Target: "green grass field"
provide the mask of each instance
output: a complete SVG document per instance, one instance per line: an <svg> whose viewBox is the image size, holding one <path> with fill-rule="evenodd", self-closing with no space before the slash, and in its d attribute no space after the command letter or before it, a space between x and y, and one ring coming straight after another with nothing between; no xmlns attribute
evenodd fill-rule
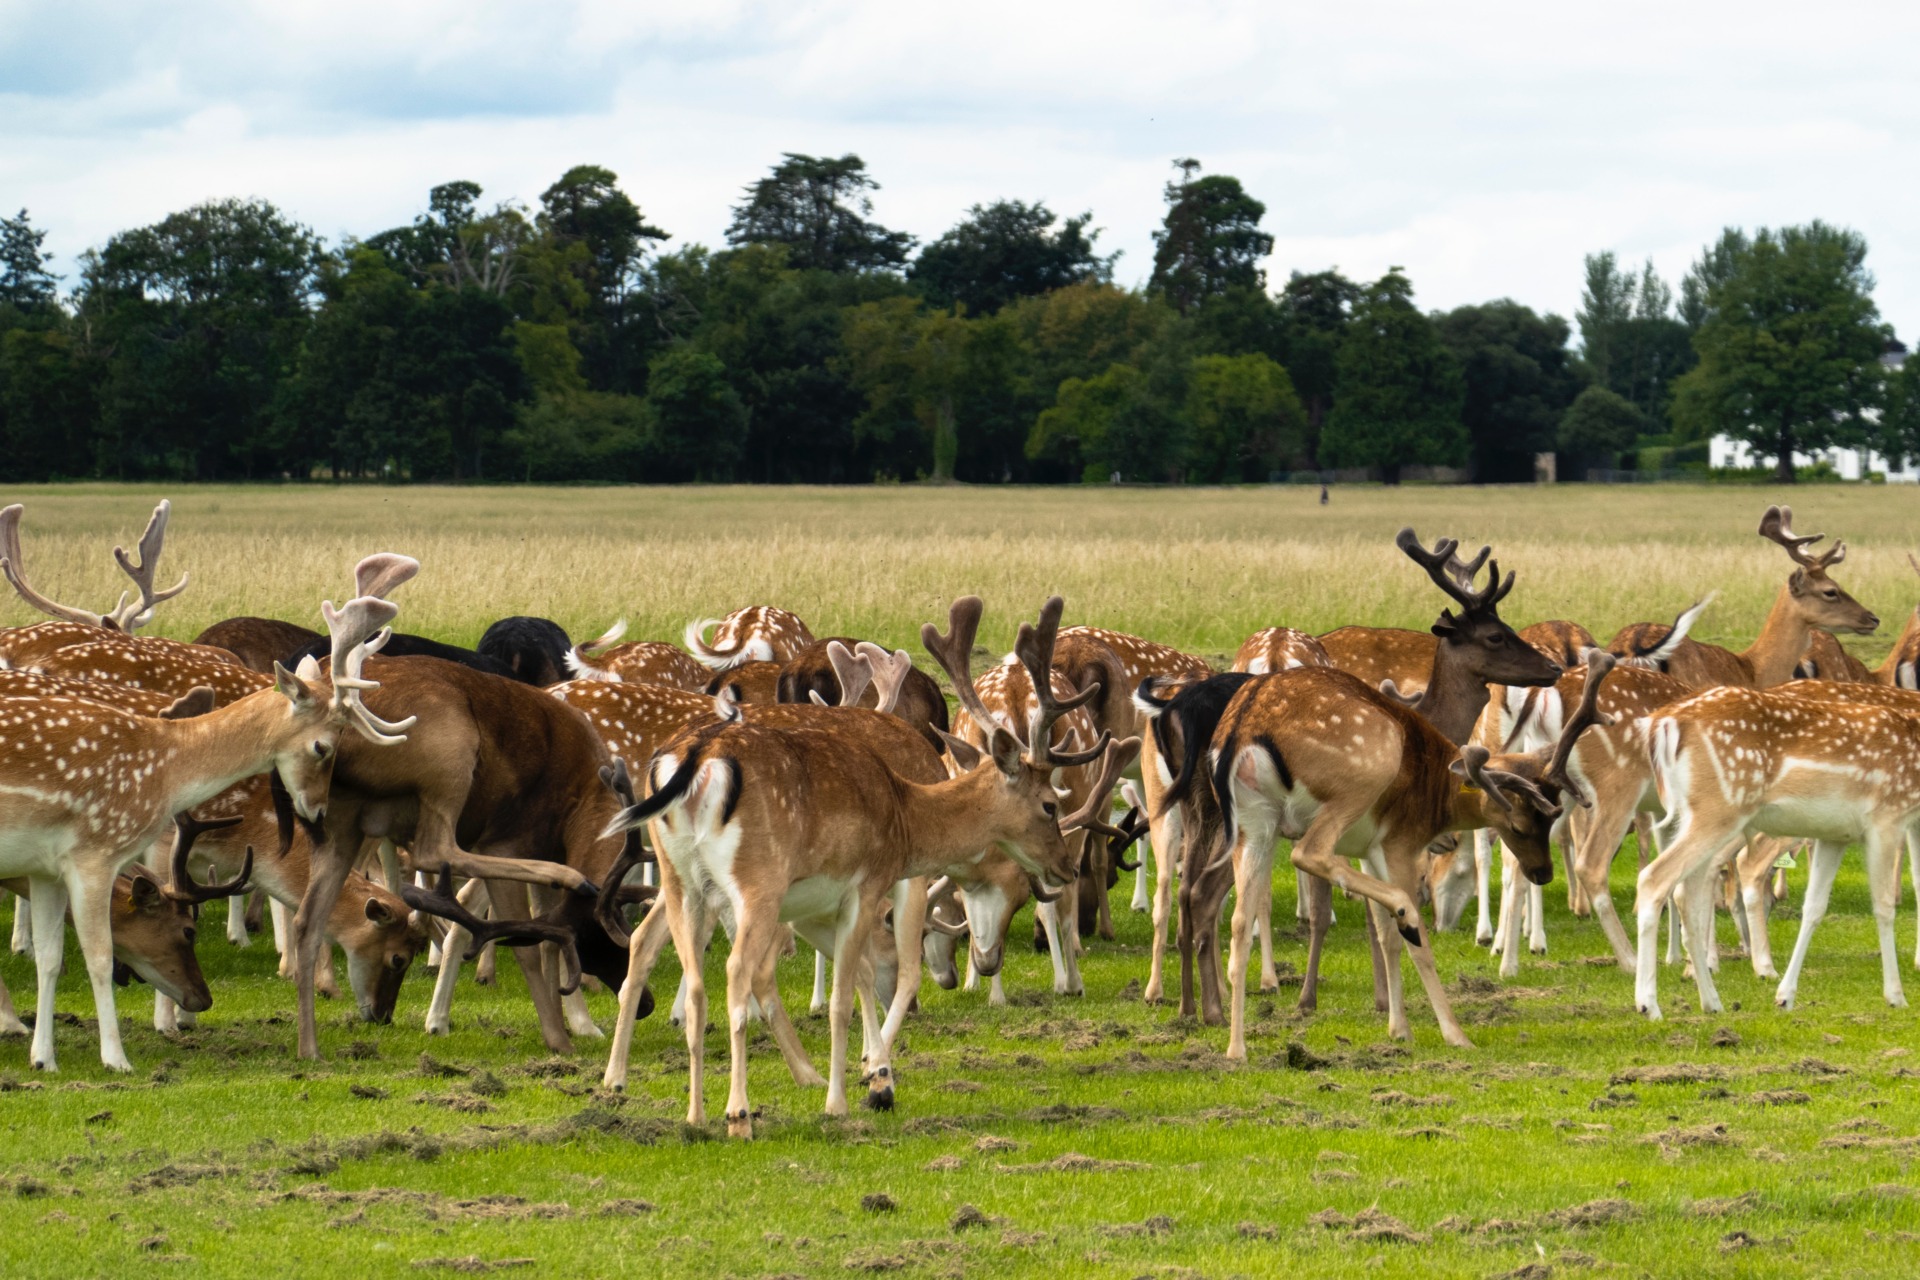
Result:
<svg viewBox="0 0 1920 1280"><path fill-rule="evenodd" d="M462 981L451 1038L422 1033L429 972L417 964L392 1027L363 1026L339 1003L322 1008L323 1063L293 1061L292 995L264 938L235 951L209 907L200 946L216 1006L176 1039L153 1033L145 989L121 993L133 1078L103 1072L77 952L60 989L59 1076L30 1073L23 1041L0 1042L0 1275L119 1275L171 1261L181 1274L425 1275L506 1267L509 1274L1029 1276L1036 1265L1072 1275L1911 1275L1920 1269L1920 1106L1914 1013L1883 1007L1863 872L1843 873L1791 1013L1731 954L1719 978L1728 1013L1701 1018L1677 969L1662 971L1666 1022L1642 1021L1595 925L1568 917L1560 881L1548 889L1550 951L1505 985L1468 935L1443 936L1438 960L1476 1050L1444 1047L1409 974L1413 1043L1389 1045L1373 1007L1357 904L1341 903L1317 1016L1295 1017L1291 990L1250 1000L1250 1063L1224 1061L1225 1032L1141 1003L1148 926L1114 890L1119 942L1088 944L1085 998L1053 997L1045 957L1010 947L1008 1009L928 984L903 1036L898 1110L829 1122L756 1033L751 1092L763 1115L751 1146L684 1129L685 1048L661 1015L640 1027L629 1094L602 1095L598 1044L558 1062L544 1051L515 966L491 989ZM761 599L793 606L822 633L875 634L902 645L961 590L984 594L995 646L1051 589L1067 595L1069 615L1222 655L1257 625L1428 624L1443 602L1388 543L1398 525L1488 542L1520 576L1508 620L1570 615L1600 634L1721 590L1701 633L1744 644L1785 574L1785 557L1751 533L1772 490L1340 490L1323 510L1312 491L178 490L167 565L196 577L155 630L181 636L237 611L307 618L366 550L407 550L426 566L401 595L401 625L459 641L505 612L547 612L582 636L627 615L637 636L675 636L683 621ZM106 547L135 538L155 495L96 487L26 492L26 559L41 589L97 608L118 593ZM1810 489L1797 524L1850 539L1839 578L1886 620L1856 651L1877 659L1920 594L1905 560L1916 494L1898 489ZM1275 884L1283 961L1302 962L1285 874ZM34 1002L32 962L8 954L0 968L24 1014ZM724 1100L725 1035L708 1036L709 1110ZM804 1010L811 957L782 965L787 1001ZM1631 902L1631 850L1616 864L1615 901ZM825 1022L803 1019L801 1036L823 1064ZM1798 912L1781 909L1773 943L1784 959ZM670 955L653 979L664 998L677 974Z"/></svg>

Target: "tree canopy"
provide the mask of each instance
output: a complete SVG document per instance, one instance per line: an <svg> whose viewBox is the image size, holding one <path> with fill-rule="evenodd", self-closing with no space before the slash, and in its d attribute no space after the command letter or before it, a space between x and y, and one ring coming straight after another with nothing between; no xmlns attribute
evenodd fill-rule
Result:
<svg viewBox="0 0 1920 1280"><path fill-rule="evenodd" d="M1411 284L1397 267L1363 290L1336 358L1336 398L1319 442L1322 463L1338 467L1377 467L1389 484L1398 482L1402 467L1409 464L1458 466L1467 461L1471 440L1460 415L1465 389L1459 362L1443 343L1433 322L1413 305Z"/></svg>
<svg viewBox="0 0 1920 1280"><path fill-rule="evenodd" d="M747 189L747 199L735 207L726 240L733 245L777 245L786 247L788 263L796 269L850 272L899 269L906 261L915 243L911 235L889 230L868 219L873 209L869 192L879 189L879 183L867 175L864 160L851 153L835 159L788 152L770 174Z"/></svg>
<svg viewBox="0 0 1920 1280"><path fill-rule="evenodd" d="M1091 213L1068 219L1055 231L1056 216L1042 203L1001 201L972 207L967 218L922 250L907 273L934 306L962 305L973 314L990 314L1018 298L1038 296L1072 284L1109 281L1117 254L1102 258L1094 252L1099 229L1089 230Z"/></svg>
<svg viewBox="0 0 1920 1280"><path fill-rule="evenodd" d="M1264 289L1265 278L1261 263L1273 249L1273 237L1258 228L1266 206L1246 193L1238 179L1223 174L1194 178L1200 162L1188 159L1174 162L1182 176L1165 187L1167 210L1162 228L1154 233L1156 249L1150 288L1164 295L1179 314L1185 316L1209 301L1235 289Z"/></svg>

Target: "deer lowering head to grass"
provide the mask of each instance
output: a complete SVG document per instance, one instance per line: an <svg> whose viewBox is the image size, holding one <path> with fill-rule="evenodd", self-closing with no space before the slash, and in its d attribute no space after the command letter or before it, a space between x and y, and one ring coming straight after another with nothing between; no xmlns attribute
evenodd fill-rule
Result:
<svg viewBox="0 0 1920 1280"><path fill-rule="evenodd" d="M206 714L178 720L144 718L80 699L54 696L0 700L0 873L32 879L36 953L43 1009L51 1009L63 938L61 921L69 902L100 1015L102 1060L110 1069L129 1070L114 1009L109 908L110 887L119 870L154 845L178 813L193 808L253 774L272 769L279 774L302 818L320 820L337 746L349 727L383 735L398 728L367 721L356 700L364 682L339 681L332 687L281 668L273 685ZM393 612L383 600L354 600L341 617L343 639L359 654ZM36 1039L34 1065L48 1070L54 1066L51 1019ZM362 574L382 578L402 557L371 557L362 563Z"/></svg>
<svg viewBox="0 0 1920 1280"><path fill-rule="evenodd" d="M1609 650L1624 659L1643 663L1657 659L1661 668L1695 689L1726 685L1764 688L1786 683L1807 651L1815 628L1866 635L1877 629L1880 620L1833 580L1828 571L1844 561L1847 545L1841 540L1823 553L1809 550L1825 535L1794 535L1791 507L1769 506L1759 524L1758 535L1782 546L1795 566L1775 600L1754 643L1739 653L1689 638L1672 644L1666 624L1638 623L1624 628L1609 641Z"/></svg>
<svg viewBox="0 0 1920 1280"><path fill-rule="evenodd" d="M1098 821L1089 811L1060 820L1052 758L1043 744L1029 754L1009 730L994 727L981 754L958 738L949 744L964 771L936 784L916 784L899 777L879 754L841 735L814 728L784 729L742 721L693 728L670 741L649 767L647 799L620 815L617 828L650 823L663 881L660 901L688 978L686 1026L690 1063L689 1122L703 1122L705 991L698 963L698 941L710 911L732 918L734 943L726 966L732 1084L726 1110L729 1132L745 1138L753 1130L745 1076L750 997L765 1011L780 1000L774 975L782 918L834 957L827 1113L846 1113L847 1041L855 982L871 983L858 961L895 882L972 857L977 850L996 844L1032 874L1044 894L1058 894L1078 870L1061 829ZM884 1043L867 1055L871 1105L891 1106L894 1082ZM945 636L926 626L922 635L935 655L949 654L969 615L977 622L981 603L972 597L954 605L952 630ZM809 1071L797 1042L782 1034L783 1020L768 1019L795 1075ZM1108 774L1124 766L1125 751L1103 742ZM1045 712L1034 720L1033 742L1046 744L1051 722ZM619 1084L617 1064L609 1063L609 1084ZM862 990L863 1003L874 1008L871 990Z"/></svg>

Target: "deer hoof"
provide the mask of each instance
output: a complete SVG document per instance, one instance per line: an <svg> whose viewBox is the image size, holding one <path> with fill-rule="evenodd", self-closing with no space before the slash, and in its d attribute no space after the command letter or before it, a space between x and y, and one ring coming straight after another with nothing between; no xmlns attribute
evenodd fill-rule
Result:
<svg viewBox="0 0 1920 1280"><path fill-rule="evenodd" d="M753 1137L751 1113L744 1110L737 1114L731 1113L727 1114L727 1133L729 1137L749 1140Z"/></svg>
<svg viewBox="0 0 1920 1280"><path fill-rule="evenodd" d="M1399 933L1408 944L1414 946L1422 946L1423 942L1418 927L1399 923L1396 927Z"/></svg>
<svg viewBox="0 0 1920 1280"><path fill-rule="evenodd" d="M882 1068L869 1082L869 1090L864 1101L866 1108L870 1110L889 1112L894 1109L894 1091L890 1069Z"/></svg>

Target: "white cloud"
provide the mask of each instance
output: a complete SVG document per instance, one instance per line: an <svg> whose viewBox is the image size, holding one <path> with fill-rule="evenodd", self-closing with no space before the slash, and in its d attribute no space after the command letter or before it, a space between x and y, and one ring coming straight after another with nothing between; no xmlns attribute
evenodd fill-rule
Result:
<svg viewBox="0 0 1920 1280"><path fill-rule="evenodd" d="M197 200L238 194L267 197L329 237L369 233L411 218L434 183L469 176L496 198L531 199L571 163L605 163L675 240L718 243L738 192L784 151L862 154L881 183L877 216L931 239L975 200L1044 199L1061 214L1091 209L1127 281L1145 276L1170 158L1191 153L1268 203L1275 277L1334 264L1358 277L1405 265L1427 307L1506 296L1569 315L1578 302L1581 253L1605 247L1676 277L1719 227L1829 219L1867 234L1883 312L1909 335L1920 322L1920 264L1908 212L1920 148L1920 102L1908 87L1917 16L1884 7L1642 3L1586 8L1547 5L1018 3L904 5L845 0L809 5L439 0L178 4L0 0L0 206L29 208L63 258Z"/></svg>

